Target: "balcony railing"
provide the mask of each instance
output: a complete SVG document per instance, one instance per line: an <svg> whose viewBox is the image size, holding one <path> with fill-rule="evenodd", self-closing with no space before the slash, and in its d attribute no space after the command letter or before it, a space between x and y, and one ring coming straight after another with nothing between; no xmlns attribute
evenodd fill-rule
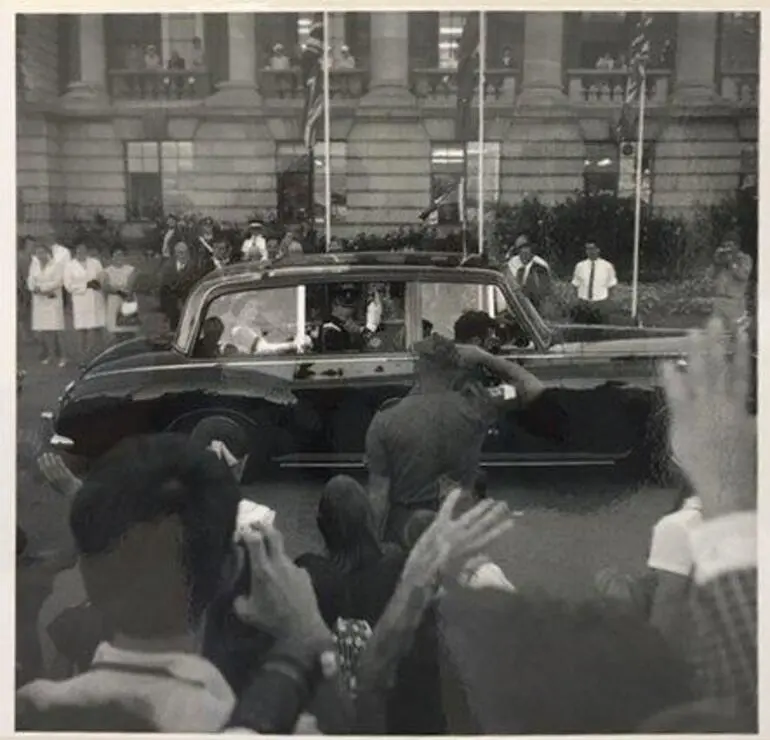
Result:
<svg viewBox="0 0 770 740"><path fill-rule="evenodd" d="M757 106L758 100L759 74L755 71L749 71L745 72L734 72L722 75L721 82L721 95L726 99L737 104L747 106Z"/></svg>
<svg viewBox="0 0 770 740"><path fill-rule="evenodd" d="M568 92L570 101L579 104L603 106L612 106L621 105L625 96L628 73L623 70L572 69L568 71ZM666 104L669 92L669 82L671 74L670 70L647 70L647 102L656 105Z"/></svg>
<svg viewBox="0 0 770 740"><path fill-rule="evenodd" d="M261 70L259 74L259 85L262 96L266 99L303 99L305 94L304 84L300 70L295 68L287 70L277 70L269 69ZM361 69L330 69L330 98L335 99L358 99L368 90L368 71Z"/></svg>
<svg viewBox="0 0 770 740"><path fill-rule="evenodd" d="M456 70L429 68L431 69L414 69L411 73L411 88L414 95L419 99L426 102L441 103L455 101L457 95ZM490 69L485 71L485 102L514 103L516 98L517 82L519 73L516 69ZM478 90L478 80L474 88Z"/></svg>
<svg viewBox="0 0 770 740"><path fill-rule="evenodd" d="M112 99L119 100L151 101L158 100L164 101L200 99L208 96L212 93L210 74L207 70L197 69L193 70L113 70L109 72Z"/></svg>

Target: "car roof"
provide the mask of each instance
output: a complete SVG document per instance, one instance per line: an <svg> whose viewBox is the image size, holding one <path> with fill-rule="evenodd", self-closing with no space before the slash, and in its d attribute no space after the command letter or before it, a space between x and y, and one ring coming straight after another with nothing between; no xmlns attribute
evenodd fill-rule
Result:
<svg viewBox="0 0 770 740"><path fill-rule="evenodd" d="M290 255L264 265L256 263L237 263L207 276L198 284L207 287L220 282L229 282L240 277L246 278L252 275L280 275L282 270L291 268L291 272L295 274L303 268L307 268L308 274L317 272L318 268L331 267L347 267L355 268L401 266L407 267L492 269L485 257L477 254L465 256L461 253L433 252L382 251L380 252L352 252Z"/></svg>

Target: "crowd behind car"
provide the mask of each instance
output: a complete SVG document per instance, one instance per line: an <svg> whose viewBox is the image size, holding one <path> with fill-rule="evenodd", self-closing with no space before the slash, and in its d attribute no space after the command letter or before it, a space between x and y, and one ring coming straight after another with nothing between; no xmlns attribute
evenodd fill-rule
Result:
<svg viewBox="0 0 770 740"><path fill-rule="evenodd" d="M641 732L757 731L756 523L756 423L746 406L750 365L748 339L714 319L690 340L688 370L669 364L660 369L672 417L670 434L673 451L689 482L686 499L654 528L645 583L636 583L620 574L601 575L596 594L577 605L523 590L488 557L490 543L517 536L508 506L488 498L471 449L454 454L486 434L488 404L474 379L480 368L506 376L535 417L548 413L547 394L520 365L489 354L477 343L432 336L417 345L417 382L411 395L376 416L367 436L368 484L337 475L324 486L316 519L325 550L290 561L269 509L242 501L238 480L247 448L223 418L188 436L166 434L129 438L105 455L80 482L53 455L45 454L39 463L49 481L71 499L70 526L79 556L74 571L83 593L82 603L38 625L49 654L38 671L20 672L16 706L17 730L211 732L235 728L263 733L386 734L587 734Z"/></svg>

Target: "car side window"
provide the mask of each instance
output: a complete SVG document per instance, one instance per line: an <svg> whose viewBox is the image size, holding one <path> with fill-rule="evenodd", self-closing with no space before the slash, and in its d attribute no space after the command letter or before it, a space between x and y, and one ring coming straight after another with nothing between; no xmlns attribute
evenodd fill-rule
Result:
<svg viewBox="0 0 770 740"><path fill-rule="evenodd" d="M316 354L346 354L396 352L405 352L405 311L404 302L405 284L401 282L343 282L342 280L308 286L307 295L307 319L308 335L312 342L306 352Z"/></svg>
<svg viewBox="0 0 770 740"><path fill-rule="evenodd" d="M432 331L454 339L456 321L465 313L471 311L483 311L498 320L497 341L499 345L512 348L523 349L533 345L528 333L516 319L517 313L514 307L508 305L505 295L498 286L475 283L448 282L423 282L420 286L420 307L423 324L429 326Z"/></svg>
<svg viewBox="0 0 770 740"><path fill-rule="evenodd" d="M295 354L301 344L298 329L298 301L303 298L298 287L284 288L268 288L245 291L224 295L214 299L209 305L202 323L193 353L195 357L203 358L222 357L242 357L266 355L282 355Z"/></svg>

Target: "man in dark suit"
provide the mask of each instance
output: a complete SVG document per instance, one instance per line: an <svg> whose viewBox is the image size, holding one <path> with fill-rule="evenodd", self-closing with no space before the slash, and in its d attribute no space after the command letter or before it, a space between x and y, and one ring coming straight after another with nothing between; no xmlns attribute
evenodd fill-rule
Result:
<svg viewBox="0 0 770 740"><path fill-rule="evenodd" d="M181 240L174 246L172 259L165 265L161 279L160 292L160 307L163 314L167 317L170 329L175 332L181 317L182 308L192 287L199 277L199 270L191 257L188 245Z"/></svg>

